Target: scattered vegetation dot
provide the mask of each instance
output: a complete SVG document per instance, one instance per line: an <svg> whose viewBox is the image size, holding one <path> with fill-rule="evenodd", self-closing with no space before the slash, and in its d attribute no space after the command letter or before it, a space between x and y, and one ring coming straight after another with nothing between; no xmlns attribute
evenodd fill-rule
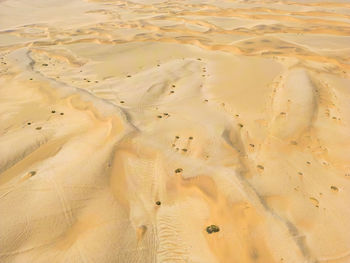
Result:
<svg viewBox="0 0 350 263"><path fill-rule="evenodd" d="M338 192L339 189L335 186L332 186L330 187L332 191Z"/></svg>
<svg viewBox="0 0 350 263"><path fill-rule="evenodd" d="M158 201L157 200L156 205L160 206L162 204L160 203L162 202Z"/></svg>
<svg viewBox="0 0 350 263"><path fill-rule="evenodd" d="M31 171L27 174L31 177L34 176L36 173L36 171Z"/></svg>
<svg viewBox="0 0 350 263"><path fill-rule="evenodd" d="M184 170L181 168L177 168L175 171L175 173L180 173Z"/></svg>
<svg viewBox="0 0 350 263"><path fill-rule="evenodd" d="M206 230L208 234L210 234L215 233L220 231L220 228L218 226L214 225L211 225L207 227Z"/></svg>

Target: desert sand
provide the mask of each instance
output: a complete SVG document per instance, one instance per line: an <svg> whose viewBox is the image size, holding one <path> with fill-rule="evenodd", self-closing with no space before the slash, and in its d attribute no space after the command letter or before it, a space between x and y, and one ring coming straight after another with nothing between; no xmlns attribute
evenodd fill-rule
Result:
<svg viewBox="0 0 350 263"><path fill-rule="evenodd" d="M268 263L350 263L350 2L346 0L176 0L1 0L0 9L0 263L49 263L59 262L134 263L138 262L239 263L253 262ZM208 233L206 228L211 225L219 226L219 231Z"/></svg>

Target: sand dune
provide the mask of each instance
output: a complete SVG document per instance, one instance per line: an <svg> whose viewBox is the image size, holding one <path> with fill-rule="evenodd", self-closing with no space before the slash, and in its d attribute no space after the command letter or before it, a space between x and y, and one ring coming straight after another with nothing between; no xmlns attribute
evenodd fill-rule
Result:
<svg viewBox="0 0 350 263"><path fill-rule="evenodd" d="M41 262L192 262L201 263L224 262L296 263L307 262L350 262L350 155L350 63L350 5L348 1L298 0L216 1L110 0L36 0L0 0L0 262L8 263ZM207 233L209 225L220 227L218 232Z"/></svg>

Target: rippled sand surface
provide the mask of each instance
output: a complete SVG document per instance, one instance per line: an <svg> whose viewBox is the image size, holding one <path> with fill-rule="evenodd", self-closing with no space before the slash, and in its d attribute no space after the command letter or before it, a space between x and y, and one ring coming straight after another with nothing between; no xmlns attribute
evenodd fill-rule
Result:
<svg viewBox="0 0 350 263"><path fill-rule="evenodd" d="M151 262L242 263L249 262L272 263L276 262L305 263L350 263L350 257L350 19L350 2L346 0L241 0L180 0L176 1L148 0L127 1L121 0L1 0L0 6L0 263L90 262L107 263ZM220 231L209 234L206 230L209 225L217 225Z"/></svg>

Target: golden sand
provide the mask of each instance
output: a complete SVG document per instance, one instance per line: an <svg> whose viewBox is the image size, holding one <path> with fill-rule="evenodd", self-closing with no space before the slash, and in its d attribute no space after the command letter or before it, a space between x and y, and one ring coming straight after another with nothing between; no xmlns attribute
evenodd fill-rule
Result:
<svg viewBox="0 0 350 263"><path fill-rule="evenodd" d="M99 263L164 262L215 263L277 262L300 263L350 263L350 2L346 0L205 0L129 0L3 0L0 4L0 263L95 262ZM208 234L206 228L212 224L220 230Z"/></svg>

